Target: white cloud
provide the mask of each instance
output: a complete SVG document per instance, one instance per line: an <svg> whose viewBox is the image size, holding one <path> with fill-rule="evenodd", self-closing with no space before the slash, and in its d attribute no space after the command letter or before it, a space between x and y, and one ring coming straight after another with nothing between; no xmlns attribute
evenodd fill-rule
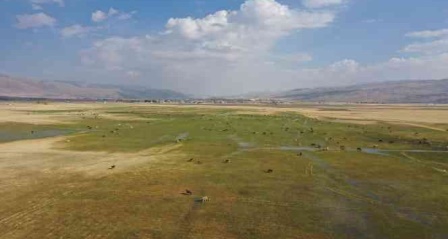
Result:
<svg viewBox="0 0 448 239"><path fill-rule="evenodd" d="M36 4L32 4L32 9L35 10L42 10L43 9L40 5Z"/></svg>
<svg viewBox="0 0 448 239"><path fill-rule="evenodd" d="M128 12L130 13L122 12L113 8L110 8L107 13L100 10L98 10L92 13L91 17L92 21L97 22L101 22L114 16L117 16L117 19L120 20L126 20L131 19L136 12L137 11Z"/></svg>
<svg viewBox="0 0 448 239"><path fill-rule="evenodd" d="M109 70L114 70L123 69L127 67L131 68L139 62L135 61L144 56L150 53L145 49L146 41L150 39L140 38L130 38L112 37L106 39L95 42L93 46L90 50L86 50L81 52L82 60L84 63L91 64L99 64L103 66Z"/></svg>
<svg viewBox="0 0 448 239"><path fill-rule="evenodd" d="M409 57L408 58L400 57L392 58L388 61L374 65L362 67L359 72L358 80L363 78L367 80L374 81L395 80L418 79L440 79L448 77L448 70L445 65L448 65L448 53L443 53L429 56Z"/></svg>
<svg viewBox="0 0 448 239"><path fill-rule="evenodd" d="M108 12L108 17L110 17L119 13L119 11L113 8L110 8Z"/></svg>
<svg viewBox="0 0 448 239"><path fill-rule="evenodd" d="M237 11L218 11L203 18L172 18L167 21L166 28L162 33L150 36L125 38L121 37L112 37L95 42L91 48L82 51L81 56L82 61L94 69L104 68L108 71L120 71L125 73L129 71L138 71L142 76L148 74L154 86L171 88L182 87L177 89L189 92L234 91L236 87L241 90L244 85L254 84L258 81L264 81L278 73L277 65L288 64L288 69L292 66L313 59L306 53L289 54L285 56L272 55L271 50L278 40L288 35L301 30L319 28L328 26L334 19L336 13L328 11L308 11L297 9L292 9L273 0L247 0ZM276 61L274 65L268 67L262 66L267 61ZM267 86L265 82L258 86Z"/></svg>
<svg viewBox="0 0 448 239"><path fill-rule="evenodd" d="M49 26L54 26L56 22L56 19L46 14L41 12L42 13L17 15L16 18L17 20L16 27L21 29L34 28L39 28Z"/></svg>
<svg viewBox="0 0 448 239"><path fill-rule="evenodd" d="M448 29L442 29L438 30L430 30L413 32L406 34L406 36L416 38L433 38L444 37L448 37Z"/></svg>
<svg viewBox="0 0 448 239"><path fill-rule="evenodd" d="M448 52L448 37L447 39L443 39L429 42L419 43L414 43L407 46L402 50L405 52L415 53L430 54L437 54L441 53Z"/></svg>
<svg viewBox="0 0 448 239"><path fill-rule="evenodd" d="M354 60L350 59L346 59L339 61L332 64L327 68L331 71L338 72L355 72L359 69L360 65L359 63Z"/></svg>
<svg viewBox="0 0 448 239"><path fill-rule="evenodd" d="M303 5L309 8L318 8L327 7L331 6L340 5L346 2L345 0L303 0Z"/></svg>
<svg viewBox="0 0 448 239"><path fill-rule="evenodd" d="M117 18L119 20L127 20L132 18L135 13L136 15L137 11L131 11L133 12L126 13L124 12L119 14Z"/></svg>
<svg viewBox="0 0 448 239"><path fill-rule="evenodd" d="M414 57L395 57L381 63L366 65L362 65L353 60L345 60L334 63L326 67L311 69L300 69L294 72L300 80L300 83L309 86L340 86L353 84L377 82L392 80L410 80L415 79L419 80L432 79L446 79L448 75L448 52L440 54Z"/></svg>
<svg viewBox="0 0 448 239"><path fill-rule="evenodd" d="M113 74L131 77L133 72L138 72L138 79L148 79L153 87L169 88L189 93L210 94L228 94L243 93L248 91L281 90L296 88L323 86L337 86L391 80L416 79L434 79L448 77L448 41L439 34L410 34L414 37L430 35L441 38L427 42L416 42L404 47L401 52L412 52L414 57L397 56L387 61L374 64L364 65L353 59L344 59L322 67L306 68L304 62L311 61L312 57L305 52L293 53L282 55L272 53L273 46L286 36L302 30L328 26L334 20L335 12L292 9L273 0L247 0L237 11L219 11L202 18L173 18L169 19L163 32L155 35L125 38L121 37L112 37L95 42L91 48L84 50L81 54L83 62L95 69L105 69Z"/></svg>
<svg viewBox="0 0 448 239"><path fill-rule="evenodd" d="M293 10L272 0L249 0L241 6L240 11L219 11L200 19L186 18L173 18L169 19L166 25L166 30L163 34L153 37L151 42L144 38L133 38L129 40L135 44L136 39L142 46L140 47L149 49L155 46L155 42L159 42L156 47L159 51L159 56L164 55L170 55L169 52L180 52L179 56L189 54L193 57L199 56L220 57L225 57L231 54L236 56L257 53L263 53L268 50L276 40L299 29L324 27L333 21L335 15L330 12L317 12L319 13ZM103 41L107 43L115 42L119 39L120 44L128 39L114 38ZM160 51L165 51L167 54L161 54Z"/></svg>
<svg viewBox="0 0 448 239"><path fill-rule="evenodd" d="M429 30L413 32L406 34L407 37L416 38L426 40L422 42L416 42L408 45L403 48L402 52L414 53L418 53L428 55L435 54L439 54L443 53L448 52L448 29L442 29L438 30Z"/></svg>
<svg viewBox="0 0 448 239"><path fill-rule="evenodd" d="M91 16L92 21L96 22L100 22L106 20L108 17L106 13L102 11L98 10L94 12L93 12Z"/></svg>
<svg viewBox="0 0 448 239"><path fill-rule="evenodd" d="M334 14L330 12L311 12L294 10L273 0L247 0L241 7L239 11L219 11L200 19L186 18L171 18L166 25L166 33L165 37L172 39L181 39L195 45L196 50L199 48L203 50L227 53L231 52L238 53L258 51L266 50L280 38L293 32L300 29L325 27L334 20Z"/></svg>
<svg viewBox="0 0 448 239"><path fill-rule="evenodd" d="M81 25L77 24L61 29L60 33L62 37L66 38L75 37L80 37L84 36L88 33L94 30L94 28L90 27L85 27Z"/></svg>

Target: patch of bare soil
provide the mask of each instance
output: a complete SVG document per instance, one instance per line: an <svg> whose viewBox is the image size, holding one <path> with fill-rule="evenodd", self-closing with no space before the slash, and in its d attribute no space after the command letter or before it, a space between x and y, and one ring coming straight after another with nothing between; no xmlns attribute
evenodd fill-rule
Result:
<svg viewBox="0 0 448 239"><path fill-rule="evenodd" d="M71 173L82 173L91 176L103 176L110 173L126 171L153 160L159 160L176 156L180 153L176 151L182 144L176 144L151 148L135 153L117 153L95 152L84 152L65 150L54 146L62 144L70 137L56 137L36 140L26 140L0 144L0 193L13 188L24 186L36 179L35 176L43 177L60 174Z"/></svg>
<svg viewBox="0 0 448 239"><path fill-rule="evenodd" d="M106 104L98 103L56 103L52 102L44 104L32 102L29 103L17 102L11 103L0 103L0 123L7 122L25 123L34 124L65 124L86 118L100 117L102 118L114 120L150 120L150 119L124 114L119 114L109 113L110 110L118 107L129 106L128 104L110 103Z"/></svg>

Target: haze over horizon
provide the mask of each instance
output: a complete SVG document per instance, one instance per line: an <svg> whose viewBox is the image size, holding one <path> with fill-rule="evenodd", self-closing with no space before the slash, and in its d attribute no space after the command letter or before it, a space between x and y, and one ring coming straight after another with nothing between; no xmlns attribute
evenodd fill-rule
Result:
<svg viewBox="0 0 448 239"><path fill-rule="evenodd" d="M337 86L408 79L440 79L448 76L448 2L433 0L428 1L408 0L387 1L383 0L220 0L213 1L193 0L140 1L60 0L1 0L0 43L0 72L40 79L90 82L94 83L144 85L149 87L170 89L197 95L232 95L250 92L287 90L297 88Z"/></svg>

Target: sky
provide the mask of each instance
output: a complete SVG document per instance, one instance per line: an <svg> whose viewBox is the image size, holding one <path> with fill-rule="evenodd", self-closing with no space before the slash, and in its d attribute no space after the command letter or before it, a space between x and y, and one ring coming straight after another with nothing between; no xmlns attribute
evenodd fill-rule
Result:
<svg viewBox="0 0 448 239"><path fill-rule="evenodd" d="M0 73L42 80L54 80L109 84L136 85L175 90L199 96L211 96L232 95L252 92L289 90L298 88L329 87L397 80L436 79L448 78L448 1L442 0L195 0L0 0Z"/></svg>

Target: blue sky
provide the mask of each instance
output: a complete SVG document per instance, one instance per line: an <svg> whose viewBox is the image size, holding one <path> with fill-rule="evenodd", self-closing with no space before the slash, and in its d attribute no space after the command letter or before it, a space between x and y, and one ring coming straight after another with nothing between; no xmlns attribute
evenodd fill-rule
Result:
<svg viewBox="0 0 448 239"><path fill-rule="evenodd" d="M135 0L131 1L109 0L0 0L0 73L46 80L61 80L121 84L147 85L156 88L167 88L200 95L234 94L247 92L323 86L334 86L392 80L448 78L448 14L448 1L442 0L215 0Z"/></svg>

